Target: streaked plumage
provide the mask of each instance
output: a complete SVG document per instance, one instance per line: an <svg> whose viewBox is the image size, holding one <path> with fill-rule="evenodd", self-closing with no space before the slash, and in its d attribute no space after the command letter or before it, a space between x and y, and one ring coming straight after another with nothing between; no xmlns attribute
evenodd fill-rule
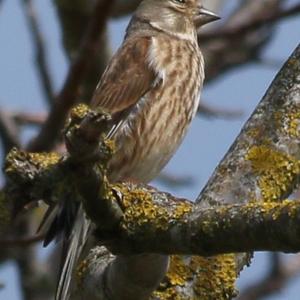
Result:
<svg viewBox="0 0 300 300"><path fill-rule="evenodd" d="M113 118L113 126L108 136L116 141L117 151L112 160L109 167L109 176L111 181L129 180L137 182L148 182L155 178L172 156L182 141L198 107L200 93L204 77L204 65L203 58L198 46L195 23L204 24L217 19L215 15L203 9L198 0L143 0L133 17L127 29L125 38L122 45L112 59L100 80L91 103L92 107L100 106L112 114ZM90 224L86 221L81 206L78 211L70 239L69 248L61 275L56 296L56 300L65 300L69 298L69 292L70 282L74 267L88 235ZM54 223L52 227L51 234L62 229L56 228Z"/></svg>
<svg viewBox="0 0 300 300"><path fill-rule="evenodd" d="M159 32L153 29L151 36L139 36L126 40L103 76L97 88L91 106L100 106L115 114L116 126L122 121L122 125L114 134L118 151L113 157L110 168L111 180L118 180L129 179L140 182L147 182L155 177L169 160L181 142L186 132L188 126L196 112L199 100L199 93L202 86L204 72L203 67L203 60L195 38L188 40L182 39Z"/></svg>

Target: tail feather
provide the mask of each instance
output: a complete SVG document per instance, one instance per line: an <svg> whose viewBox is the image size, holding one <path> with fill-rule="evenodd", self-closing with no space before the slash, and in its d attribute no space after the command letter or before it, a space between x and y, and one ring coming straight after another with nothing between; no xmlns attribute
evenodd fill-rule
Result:
<svg viewBox="0 0 300 300"><path fill-rule="evenodd" d="M86 243L92 223L86 218L82 205L74 201L65 201L58 205L50 206L47 211L39 227L38 231L46 232L44 242L44 246L46 246L53 240L57 241L62 240L63 243L61 263L59 279L56 290L55 300L69 300L70 294L71 280L78 260Z"/></svg>
<svg viewBox="0 0 300 300"><path fill-rule="evenodd" d="M45 248L51 241L55 240L57 241L62 240L66 241L70 237L79 207L79 203L74 201L64 201L66 202L56 205L51 205L46 212L40 225L38 231L46 232L43 244Z"/></svg>
<svg viewBox="0 0 300 300"><path fill-rule="evenodd" d="M86 243L91 226L91 222L86 218L83 210L81 206L80 206L77 213L72 232L71 231L70 242L68 245L66 257L63 257L64 260L60 275L60 277L56 291L55 300L69 300L70 295L71 280L78 260Z"/></svg>

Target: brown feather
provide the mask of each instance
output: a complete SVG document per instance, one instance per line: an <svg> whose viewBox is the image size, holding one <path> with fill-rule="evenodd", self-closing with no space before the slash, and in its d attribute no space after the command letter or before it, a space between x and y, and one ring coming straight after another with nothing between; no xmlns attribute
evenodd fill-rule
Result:
<svg viewBox="0 0 300 300"><path fill-rule="evenodd" d="M151 41L151 37L138 37L129 39L123 43L122 47L115 54L103 75L95 91L91 104L92 107L100 106L112 114L119 113L126 111L135 104L147 93L155 81L156 75L153 69L150 68L147 58L149 48Z"/></svg>

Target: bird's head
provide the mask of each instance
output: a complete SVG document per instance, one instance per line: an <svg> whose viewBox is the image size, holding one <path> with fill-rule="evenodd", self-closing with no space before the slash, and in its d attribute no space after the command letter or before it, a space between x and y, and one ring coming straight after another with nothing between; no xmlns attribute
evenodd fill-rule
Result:
<svg viewBox="0 0 300 300"><path fill-rule="evenodd" d="M186 35L195 34L196 28L205 24L220 19L217 15L209 11L203 7L200 0L143 0L136 11L135 16L145 19L154 27L167 32L177 35Z"/></svg>

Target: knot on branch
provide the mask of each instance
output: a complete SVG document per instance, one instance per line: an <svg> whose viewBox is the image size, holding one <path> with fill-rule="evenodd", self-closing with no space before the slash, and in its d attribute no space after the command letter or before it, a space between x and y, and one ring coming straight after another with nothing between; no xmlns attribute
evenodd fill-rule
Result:
<svg viewBox="0 0 300 300"><path fill-rule="evenodd" d="M82 197L81 193L84 189L85 180L81 180L85 173L92 175L88 178L97 190L101 191L101 195L105 200L105 186L107 185L106 172L107 164L114 151L114 145L112 141L105 139L106 133L110 125L111 116L100 109L93 111L85 105L80 104L72 110L68 121L64 131L68 153L62 156L57 153L31 153L13 148L7 156L4 169L8 179L8 185L6 191L16 204L15 211L18 211L30 202L35 202L42 199L48 204L53 204L68 200L80 203Z"/></svg>
<svg viewBox="0 0 300 300"><path fill-rule="evenodd" d="M91 110L86 104L80 104L72 109L70 116L64 130L65 141L67 149L72 159L79 162L86 161L101 161L101 163L107 162L113 154L114 150L114 145L112 141L106 139L107 133L111 126L111 115L102 110L101 107L94 110Z"/></svg>

